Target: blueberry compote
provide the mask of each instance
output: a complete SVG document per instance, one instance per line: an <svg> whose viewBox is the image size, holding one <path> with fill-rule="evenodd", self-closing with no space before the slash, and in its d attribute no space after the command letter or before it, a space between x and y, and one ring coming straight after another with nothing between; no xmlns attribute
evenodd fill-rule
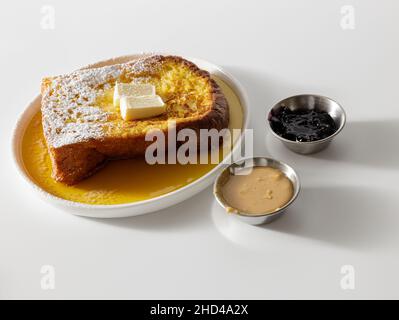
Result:
<svg viewBox="0 0 399 320"><path fill-rule="evenodd" d="M282 137L289 140L301 142L308 142L320 140L326 138L334 133L337 129L336 125L332 117L327 112L318 110L292 110L287 107L283 106L276 111L272 111L269 117L270 124L273 131Z"/></svg>

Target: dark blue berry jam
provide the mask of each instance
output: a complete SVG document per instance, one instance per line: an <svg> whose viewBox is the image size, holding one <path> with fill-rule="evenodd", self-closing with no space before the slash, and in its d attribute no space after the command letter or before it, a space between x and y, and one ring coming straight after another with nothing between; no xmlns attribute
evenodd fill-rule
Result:
<svg viewBox="0 0 399 320"><path fill-rule="evenodd" d="M269 120L272 130L283 138L294 141L303 142L308 142L320 140L328 137L337 131L337 127L332 117L327 112L318 110L292 110L285 106L278 109L278 111L272 111L269 116Z"/></svg>

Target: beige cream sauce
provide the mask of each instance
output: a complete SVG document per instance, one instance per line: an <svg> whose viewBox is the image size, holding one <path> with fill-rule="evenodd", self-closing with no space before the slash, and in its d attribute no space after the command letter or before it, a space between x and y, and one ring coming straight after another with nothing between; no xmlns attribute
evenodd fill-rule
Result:
<svg viewBox="0 0 399 320"><path fill-rule="evenodd" d="M269 167L255 167L251 169L241 169L238 174L230 175L226 182L222 187L222 193L223 197L230 207L230 211L238 211L256 215L257 214L272 213L285 205L293 197L293 186L291 181L280 170Z"/></svg>

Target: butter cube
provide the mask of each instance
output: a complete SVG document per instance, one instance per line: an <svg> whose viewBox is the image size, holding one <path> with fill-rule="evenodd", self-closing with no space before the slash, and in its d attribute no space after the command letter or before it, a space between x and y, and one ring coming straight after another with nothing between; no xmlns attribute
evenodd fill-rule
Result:
<svg viewBox="0 0 399 320"><path fill-rule="evenodd" d="M120 99L120 110L122 118L127 121L140 119L152 117L159 115L166 112L166 106L160 97L156 95L149 95L145 96L136 96L138 97L130 96L122 96Z"/></svg>
<svg viewBox="0 0 399 320"><path fill-rule="evenodd" d="M123 96L145 96L150 95L155 96L155 86L154 86L150 84L137 84L123 83L119 83L117 82L115 86L113 101L115 107L118 107L120 104L120 98Z"/></svg>

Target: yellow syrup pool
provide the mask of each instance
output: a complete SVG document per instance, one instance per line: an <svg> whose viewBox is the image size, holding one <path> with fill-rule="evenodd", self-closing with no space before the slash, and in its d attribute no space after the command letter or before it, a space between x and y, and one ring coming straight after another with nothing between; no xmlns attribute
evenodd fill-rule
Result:
<svg viewBox="0 0 399 320"><path fill-rule="evenodd" d="M69 186L55 181L51 176L51 164L42 129L40 110L31 120L27 126L22 141L22 157L26 172L36 184L47 192L64 199L77 202L96 205L109 205L130 203L154 198L176 190L189 184L205 175L214 168L217 164L188 164L184 165L176 164L160 164L148 165L143 158L137 159L111 161L101 170L91 177L73 186ZM233 90L217 77L216 80L222 89L229 103L230 109L230 129L242 129L243 114L240 102Z"/></svg>

